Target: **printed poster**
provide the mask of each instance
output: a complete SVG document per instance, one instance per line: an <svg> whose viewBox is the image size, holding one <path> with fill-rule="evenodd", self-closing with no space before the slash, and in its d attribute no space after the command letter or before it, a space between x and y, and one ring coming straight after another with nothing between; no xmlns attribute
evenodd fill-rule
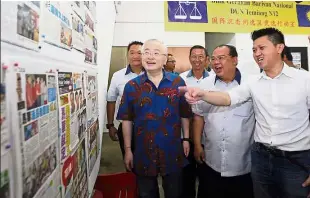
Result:
<svg viewBox="0 0 310 198"><path fill-rule="evenodd" d="M1 154L1 159L0 180L0 197L3 198L13 198L11 195L10 188L11 176L10 172L9 157L9 153L7 153L2 155Z"/></svg>
<svg viewBox="0 0 310 198"><path fill-rule="evenodd" d="M10 144L10 134L9 127L7 106L6 95L7 97L6 90L6 86L5 81L6 77L5 75L6 71L2 69L1 70L1 75L0 94L0 98L1 106L0 113L1 117L0 118L1 136L1 156L8 151Z"/></svg>
<svg viewBox="0 0 310 198"><path fill-rule="evenodd" d="M97 63L97 40L93 32L93 31L90 30L89 27L85 27L85 62L96 65Z"/></svg>
<svg viewBox="0 0 310 198"><path fill-rule="evenodd" d="M63 164L62 165L61 171L62 183L62 197L69 198L84 198L88 197L88 185L87 168L85 144L85 138L83 138L79 143L77 147L71 155L67 157Z"/></svg>
<svg viewBox="0 0 310 198"><path fill-rule="evenodd" d="M85 19L85 15L84 2L82 1L73 1L71 4L73 12L75 12L78 16L84 23Z"/></svg>
<svg viewBox="0 0 310 198"><path fill-rule="evenodd" d="M73 12L72 15L72 44L73 48L74 48L83 53L84 53L85 46L84 44L85 40L84 23L80 16Z"/></svg>
<svg viewBox="0 0 310 198"><path fill-rule="evenodd" d="M11 173L12 169L11 162L11 144L10 146L11 140L10 142L11 130L12 130L9 125L8 109L7 108L8 104L6 99L8 95L6 91L6 77L7 79L6 72L7 72L5 69L1 68L1 74L0 95L1 108L0 111L1 115L0 119L1 133L1 148L0 175L0 197L3 198L13 198L13 195L11 193L11 185L15 182L12 182L12 177Z"/></svg>
<svg viewBox="0 0 310 198"><path fill-rule="evenodd" d="M99 131L99 121L97 117L97 120L89 127L88 132L88 154L89 160L88 158L89 164L89 175L91 174L95 164L99 155L100 140Z"/></svg>
<svg viewBox="0 0 310 198"><path fill-rule="evenodd" d="M16 68L16 88L18 113L20 117L20 135L22 159L22 198L43 197L55 197L60 193L57 185L60 181L58 176L59 174L59 165L58 167L59 156L58 123L56 81L56 75L53 73L38 73L36 68L31 71L31 65L26 65L28 67L20 68ZM20 65L25 66L25 64L20 63ZM25 105L18 105L22 103Z"/></svg>
<svg viewBox="0 0 310 198"><path fill-rule="evenodd" d="M65 2L47 1L42 4L42 13L41 20L45 22L41 22L41 29L42 37L45 42L58 47L70 50L72 45L72 18L71 16L72 10L70 2Z"/></svg>
<svg viewBox="0 0 310 198"><path fill-rule="evenodd" d="M83 137L85 136L87 124L86 109L86 102L84 80L84 73L60 72L58 74L59 97L60 121L61 135L60 133L61 141L61 161L65 160Z"/></svg>
<svg viewBox="0 0 310 198"><path fill-rule="evenodd" d="M99 115L98 108L98 98L97 79L97 75L87 75L86 88L87 86L87 124L88 122L87 126L91 126L97 119Z"/></svg>
<svg viewBox="0 0 310 198"><path fill-rule="evenodd" d="M1 2L1 40L23 46L23 47L37 51L39 42L40 34L40 23L41 19L40 14L41 1L23 1L21 2Z"/></svg>

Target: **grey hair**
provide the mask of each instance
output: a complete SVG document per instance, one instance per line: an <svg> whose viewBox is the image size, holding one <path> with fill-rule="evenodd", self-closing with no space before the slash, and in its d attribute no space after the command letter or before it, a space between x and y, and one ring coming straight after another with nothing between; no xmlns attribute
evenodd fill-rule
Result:
<svg viewBox="0 0 310 198"><path fill-rule="evenodd" d="M149 39L147 40L146 40L142 46L141 52L142 51L143 53L145 46L145 44L151 42L156 42L160 44L160 46L161 44L164 50L165 55L167 56L168 54L168 49L166 45L164 44L165 43L157 39Z"/></svg>

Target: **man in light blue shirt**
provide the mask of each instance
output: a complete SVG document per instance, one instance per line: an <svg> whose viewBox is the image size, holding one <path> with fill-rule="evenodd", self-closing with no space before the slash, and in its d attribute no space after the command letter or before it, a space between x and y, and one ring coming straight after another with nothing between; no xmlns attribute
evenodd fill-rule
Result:
<svg viewBox="0 0 310 198"><path fill-rule="evenodd" d="M253 136L255 121L252 101L250 100L240 105L229 107L217 107L205 102L200 102L192 106L194 114L194 121L193 125L194 129L195 158L200 163L203 170L200 173L204 181L203 192L203 197L214 198L230 197L247 198L253 197L253 191L250 173L251 169L251 163L250 148L253 142ZM238 55L235 47L228 45L220 45L214 49L211 59L212 66L216 76L212 75L200 83L200 88L212 91L226 91L238 86L242 83L246 83L247 79L246 75L240 72L236 67L238 63ZM204 144L204 148L200 145L202 131L204 135L205 140Z"/></svg>

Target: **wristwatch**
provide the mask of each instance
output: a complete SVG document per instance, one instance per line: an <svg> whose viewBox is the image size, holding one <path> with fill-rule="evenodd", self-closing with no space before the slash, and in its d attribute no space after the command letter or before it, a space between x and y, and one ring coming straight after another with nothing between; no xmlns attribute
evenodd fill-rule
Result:
<svg viewBox="0 0 310 198"><path fill-rule="evenodd" d="M106 124L106 128L109 129L112 127L114 127L114 126L113 122L112 124Z"/></svg>
<svg viewBox="0 0 310 198"><path fill-rule="evenodd" d="M186 141L191 142L191 139L189 138L182 138L182 141Z"/></svg>

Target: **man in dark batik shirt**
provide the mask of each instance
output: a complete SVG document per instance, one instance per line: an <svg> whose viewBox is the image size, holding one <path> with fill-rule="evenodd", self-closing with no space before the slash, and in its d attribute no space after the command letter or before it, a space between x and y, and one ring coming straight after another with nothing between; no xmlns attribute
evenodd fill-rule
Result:
<svg viewBox="0 0 310 198"><path fill-rule="evenodd" d="M125 150L125 158L124 158L126 169L130 171L133 170L137 177L139 196L145 198L159 198L157 175L163 176L163 187L166 198L176 198L181 196L182 180L182 168L188 164L186 157L189 152L189 119L192 115L190 106L179 92L178 87L186 85L184 80L180 77L169 72L164 71L163 66L166 62L167 58L167 49L164 44L157 40L149 40L142 46L142 62L146 72L130 81L125 86L124 91L117 117L118 120L123 120L123 130ZM131 148L131 134L133 131L135 140L135 150L133 155ZM181 139L181 126L183 130L183 139Z"/></svg>

